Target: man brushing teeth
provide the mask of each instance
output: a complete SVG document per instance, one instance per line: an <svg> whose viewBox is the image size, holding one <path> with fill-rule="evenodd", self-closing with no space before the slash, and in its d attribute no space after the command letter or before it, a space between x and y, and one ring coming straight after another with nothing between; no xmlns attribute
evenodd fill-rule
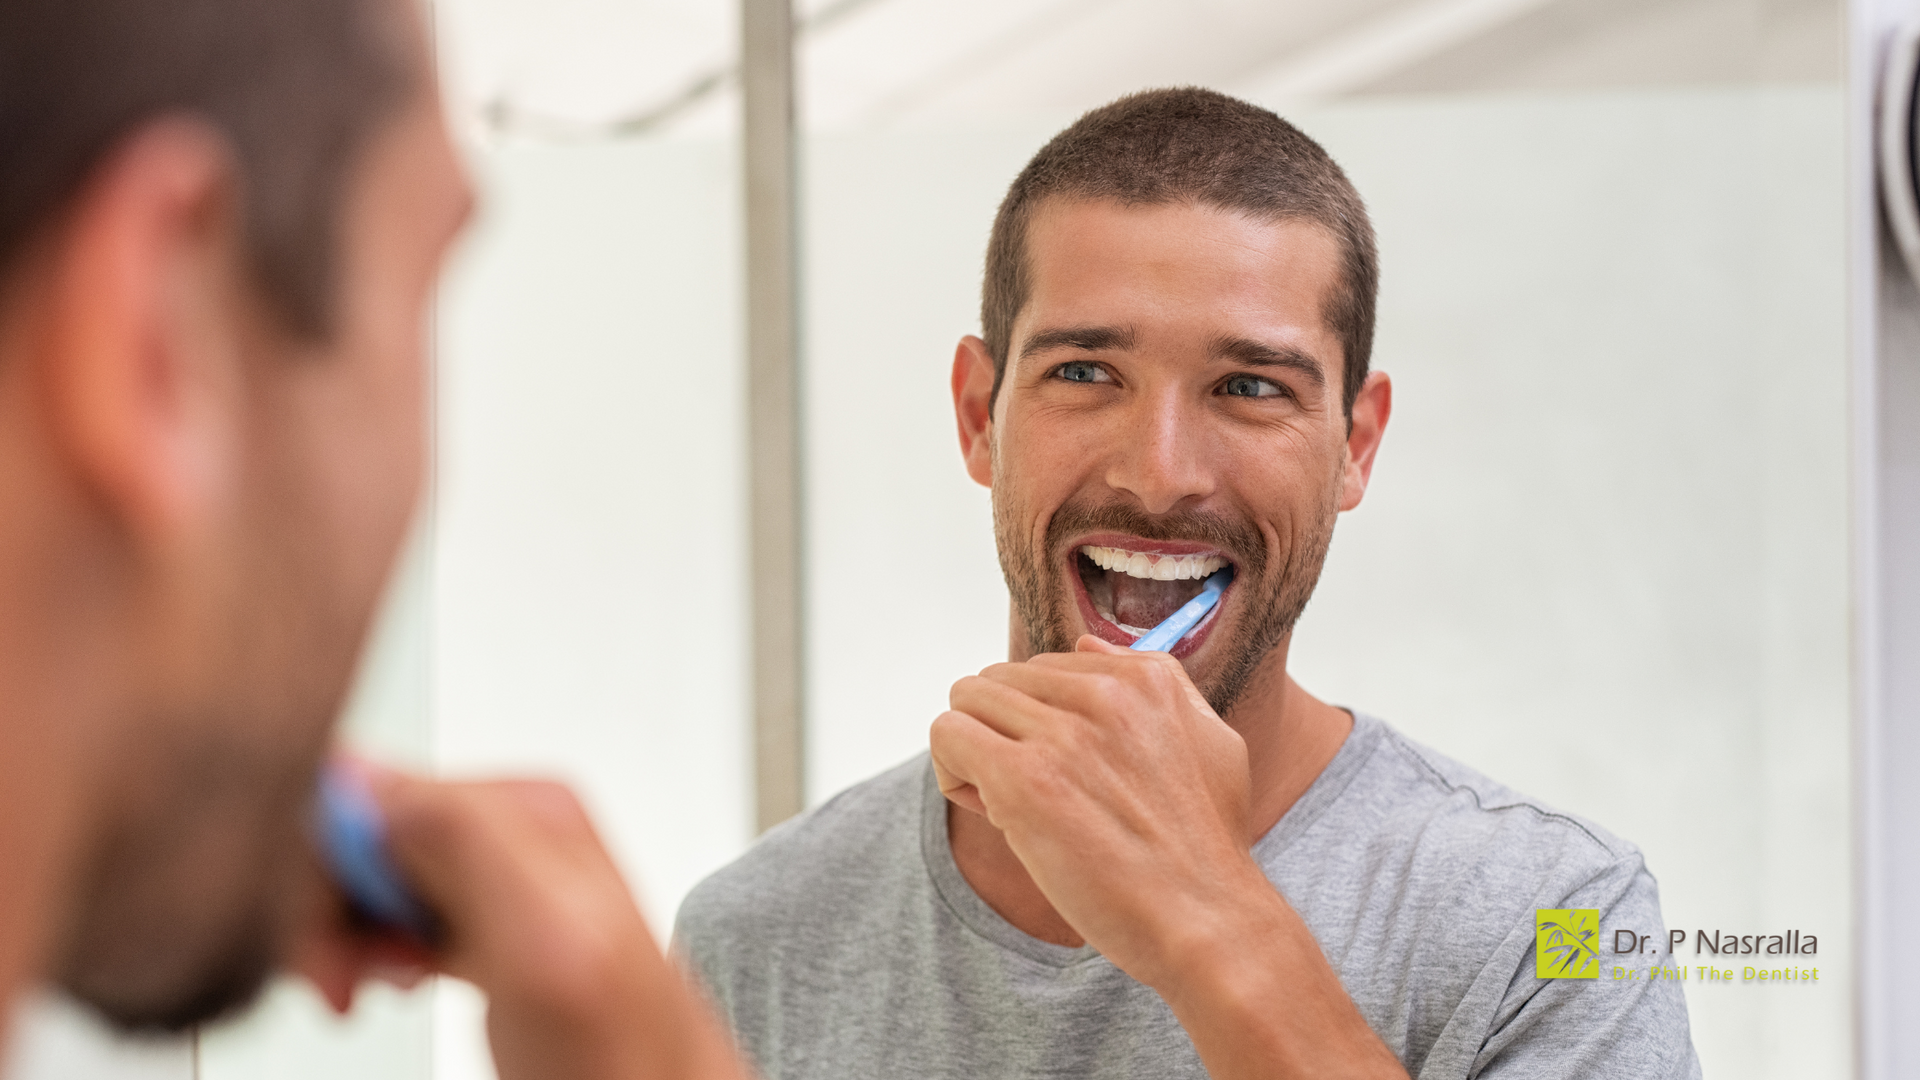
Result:
<svg viewBox="0 0 1920 1080"><path fill-rule="evenodd" d="M1410 742L1378 720L1316 700L1288 675L1290 636L1315 586L1339 514L1360 505L1391 410L1391 383L1369 367L1377 270L1366 210L1346 177L1318 145L1272 113L1205 90L1137 94L1090 113L1043 148L1008 191L989 239L980 335L960 342L950 380L967 471L992 491L994 532L1010 597L1009 661L958 681L931 731L931 751L782 826L688 897L675 936L767 1077L1697 1077L1684 1003L1674 983L1545 978L1535 950L1537 909L1598 909L1600 927L1662 927L1655 886L1634 847ZM1227 582L1215 607L1164 652L1128 648L1212 582Z"/></svg>
<svg viewBox="0 0 1920 1080"><path fill-rule="evenodd" d="M1165 550L1170 546L1141 541L1127 547L1086 544L1077 548L1076 568L1082 587L1078 595L1091 632L1115 643L1130 646L1199 595L1207 580L1227 566L1227 560L1218 553ZM1216 606L1169 651L1178 658L1189 655L1204 637L1217 610Z"/></svg>

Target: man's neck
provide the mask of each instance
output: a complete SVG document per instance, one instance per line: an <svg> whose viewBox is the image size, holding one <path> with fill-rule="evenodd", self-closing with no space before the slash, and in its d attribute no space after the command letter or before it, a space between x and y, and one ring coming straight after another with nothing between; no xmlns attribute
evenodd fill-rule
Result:
<svg viewBox="0 0 1920 1080"><path fill-rule="evenodd" d="M1289 640L1273 650L1225 719L1243 737L1248 753L1251 794L1249 846L1278 823L1332 761L1352 729L1353 716L1310 695L1285 670ZM1047 901L999 831L982 816L948 804L949 840L957 867L976 893L1008 922L1034 938L1076 948L1084 941ZM1017 630L1012 655L1022 655Z"/></svg>
<svg viewBox="0 0 1920 1080"><path fill-rule="evenodd" d="M92 821L85 808L100 785L87 763L105 749L90 719L100 714L102 698L113 690L97 665L114 645L98 631L99 575L70 575L79 545L50 526L61 500L47 496L48 473L21 443L33 427L16 411L0 412L0 444L0 868L0 1007L0 1046L5 1042L5 1025L22 993L47 978L61 937ZM16 384L0 394L0 400L16 405L24 398ZM58 587L76 579L90 585L77 591ZM3 357L18 369L19 355Z"/></svg>
<svg viewBox="0 0 1920 1080"><path fill-rule="evenodd" d="M1309 788L1335 756L1353 728L1352 715L1313 696L1295 682L1285 667L1288 641L1276 648L1226 718L1247 745L1251 793L1251 843L1271 829Z"/></svg>
<svg viewBox="0 0 1920 1080"><path fill-rule="evenodd" d="M0 1048L6 1044L6 1023L23 992L46 977L62 927L60 917L73 878L83 824L76 792L81 785L72 770L71 742L61 736L62 709L35 691L34 680L23 685L20 663L0 661L0 865L7 868L0 876ZM16 637L11 628L0 629L0 652Z"/></svg>

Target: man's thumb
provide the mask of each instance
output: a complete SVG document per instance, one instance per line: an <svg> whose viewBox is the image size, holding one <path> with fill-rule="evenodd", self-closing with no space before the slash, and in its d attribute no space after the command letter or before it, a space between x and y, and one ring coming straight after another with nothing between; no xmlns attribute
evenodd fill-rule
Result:
<svg viewBox="0 0 1920 1080"><path fill-rule="evenodd" d="M1092 634L1084 634L1076 641L1075 652L1089 652L1115 654L1123 654L1131 650L1126 647L1114 644Z"/></svg>

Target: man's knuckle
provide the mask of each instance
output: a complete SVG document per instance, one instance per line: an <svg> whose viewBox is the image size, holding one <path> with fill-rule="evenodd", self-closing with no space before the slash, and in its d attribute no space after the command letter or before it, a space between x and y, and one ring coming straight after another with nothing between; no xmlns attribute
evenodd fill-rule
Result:
<svg viewBox="0 0 1920 1080"><path fill-rule="evenodd" d="M957 739L964 724L964 714L950 710L935 717L930 725L929 732L930 741L938 747L948 744Z"/></svg>
<svg viewBox="0 0 1920 1080"><path fill-rule="evenodd" d="M950 690L949 701L955 708L959 708L962 701L978 697L992 683L983 675L963 676L955 682Z"/></svg>
<svg viewBox="0 0 1920 1080"><path fill-rule="evenodd" d="M1090 697L1103 704L1111 704L1119 700L1126 692L1126 681L1113 672L1100 672L1089 677L1088 692Z"/></svg>
<svg viewBox="0 0 1920 1080"><path fill-rule="evenodd" d="M1028 753L1020 755L1015 765L1020 779L1019 788L1034 798L1047 801L1055 800L1070 784L1069 770L1062 767L1063 755Z"/></svg>

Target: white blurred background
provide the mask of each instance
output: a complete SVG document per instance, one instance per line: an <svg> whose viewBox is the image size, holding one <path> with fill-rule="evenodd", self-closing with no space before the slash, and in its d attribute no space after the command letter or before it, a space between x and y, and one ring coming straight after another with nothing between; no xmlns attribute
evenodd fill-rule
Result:
<svg viewBox="0 0 1920 1080"><path fill-rule="evenodd" d="M1296 672L1306 685L1641 844L1673 927L1818 934L1820 985L1689 985L1696 1042L1709 1076L1828 1077L1849 1072L1847 552L1841 5L1830 0L836 0L801 5L810 802L916 753L952 679L1003 656L1006 614L984 494L960 470L944 381L955 340L975 328L981 258L994 205L1027 155L1082 110L1148 85L1207 84L1281 109L1345 164L1376 216L1385 273L1375 363L1397 379L1396 413L1366 505L1342 521L1322 586L1295 639ZM453 773L536 769L585 791L663 935L685 890L750 843L741 275L733 5L727 0L436 0L449 97L487 201L443 292L438 319L438 474L435 493L369 659L351 722L356 739L385 756ZM290 985L196 1047L107 1045L56 1003L37 1006L14 1076L486 1078L477 998L459 986L372 994L345 1024Z"/></svg>

